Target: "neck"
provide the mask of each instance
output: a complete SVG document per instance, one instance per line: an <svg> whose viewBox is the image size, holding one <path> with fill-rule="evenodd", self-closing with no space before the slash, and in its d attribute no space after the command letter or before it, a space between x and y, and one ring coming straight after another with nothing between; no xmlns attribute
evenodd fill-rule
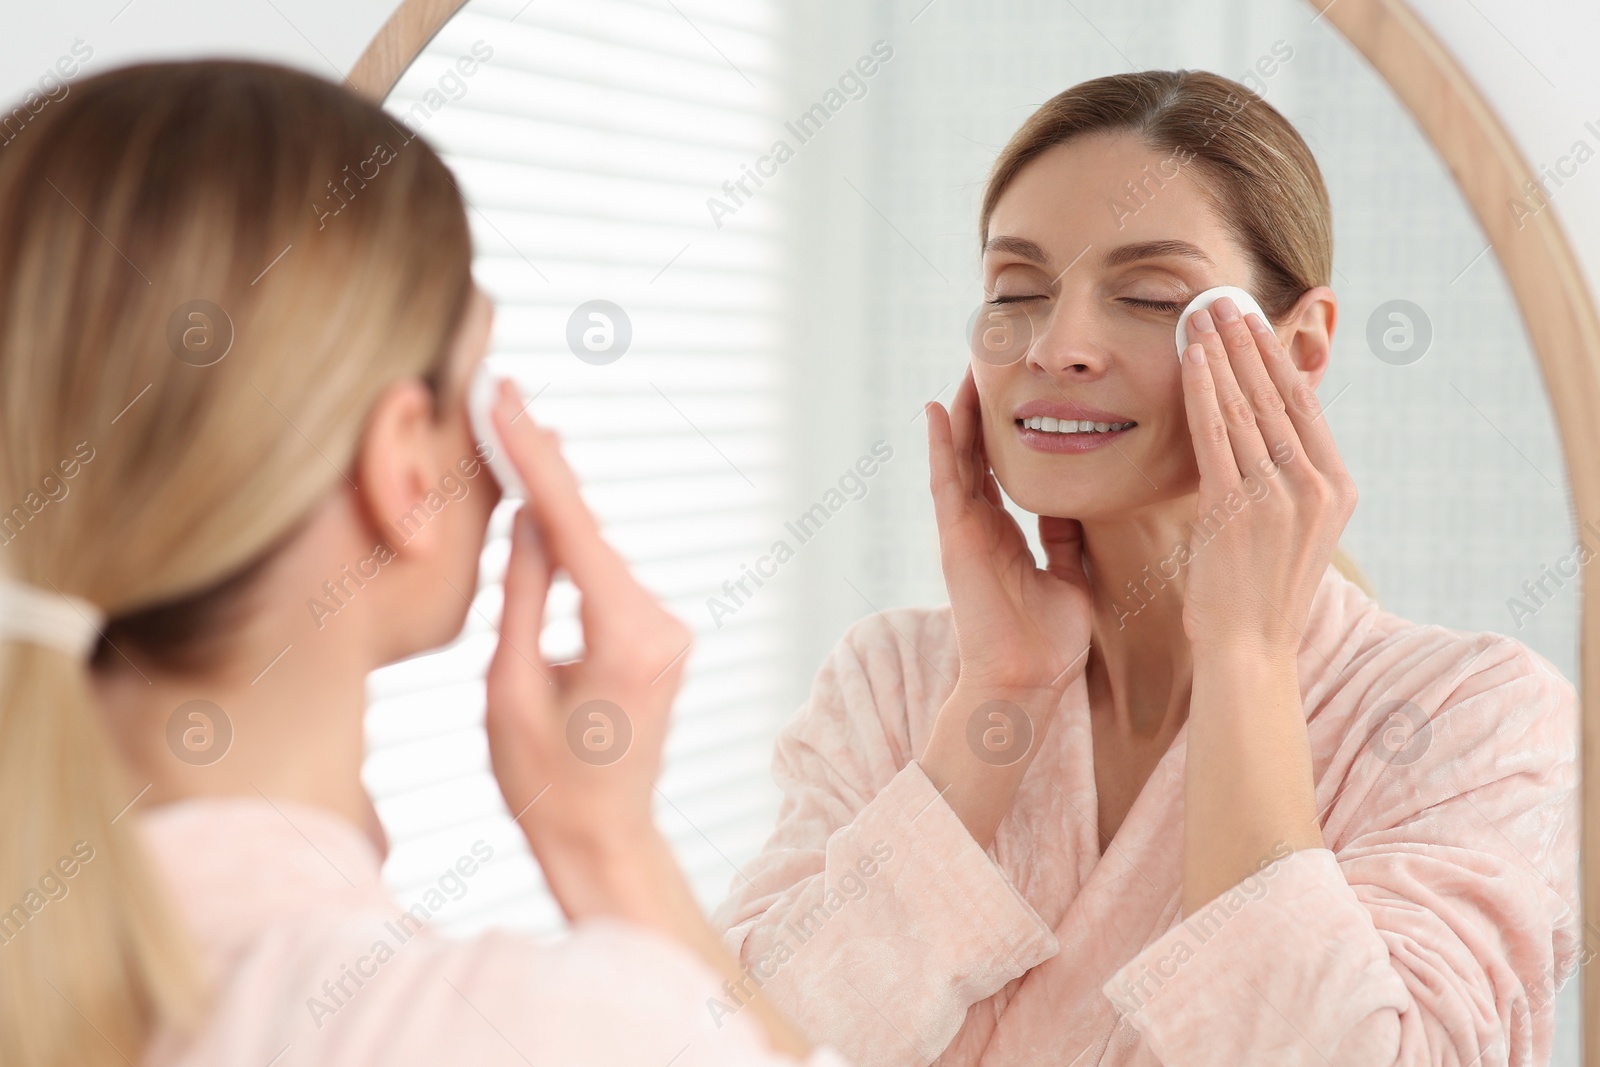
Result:
<svg viewBox="0 0 1600 1067"><path fill-rule="evenodd" d="M204 797L296 802L327 809L363 829L382 856L388 849L374 809L361 783L366 664L354 628L338 633L335 618L320 633L307 625L302 611L291 605L256 615L224 665L203 674L178 675L165 672L130 648L92 679L105 722L129 772L130 800L144 788L140 807Z"/></svg>
<svg viewBox="0 0 1600 1067"><path fill-rule="evenodd" d="M1093 601L1090 656L1086 672L1091 694L1100 696L1120 730L1144 738L1174 734L1186 718L1193 667L1191 646L1182 624L1188 571L1185 551L1190 535L1188 517L1194 514L1196 498L1192 495L1165 502L1159 512L1145 512L1106 522L1084 521L1084 548Z"/></svg>

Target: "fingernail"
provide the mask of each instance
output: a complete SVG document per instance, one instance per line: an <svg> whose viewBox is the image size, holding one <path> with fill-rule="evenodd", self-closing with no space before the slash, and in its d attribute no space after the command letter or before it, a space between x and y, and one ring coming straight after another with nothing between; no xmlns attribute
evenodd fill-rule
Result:
<svg viewBox="0 0 1600 1067"><path fill-rule="evenodd" d="M1217 320L1230 323L1239 320L1240 316L1237 306L1230 297L1222 297L1213 303L1212 307L1215 312L1215 316Z"/></svg>
<svg viewBox="0 0 1600 1067"><path fill-rule="evenodd" d="M1191 325L1194 330L1201 333L1214 331L1214 325L1211 317L1207 310L1202 309L1195 312L1191 317Z"/></svg>

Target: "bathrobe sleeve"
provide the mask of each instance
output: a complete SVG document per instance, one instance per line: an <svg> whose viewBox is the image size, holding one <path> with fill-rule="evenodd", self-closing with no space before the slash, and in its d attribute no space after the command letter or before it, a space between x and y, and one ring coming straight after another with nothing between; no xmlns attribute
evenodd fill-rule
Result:
<svg viewBox="0 0 1600 1067"><path fill-rule="evenodd" d="M1397 753L1363 726L1406 688L1351 699L1350 728L1318 776L1326 847L1288 852L1159 936L1101 987L1166 1067L1231 1067L1244 1062L1313 1067L1443 1064L1531 1067L1549 1062L1555 992L1576 969L1580 940L1577 891L1576 692L1548 663L1508 637L1478 635L1489 642L1472 672L1441 699L1419 699L1405 710L1420 727Z"/></svg>
<svg viewBox="0 0 1600 1067"><path fill-rule="evenodd" d="M762 853L734 879L731 896L712 919L751 977L816 1040L832 1045L858 1065L924 1065L938 1055L961 1028L969 1009L1059 950L1051 930L968 832L911 756L907 716L925 694L907 692L906 657L916 658L923 613L899 610L859 621L846 633L817 673L809 699L782 733L775 749L772 774L784 793L777 825Z"/></svg>

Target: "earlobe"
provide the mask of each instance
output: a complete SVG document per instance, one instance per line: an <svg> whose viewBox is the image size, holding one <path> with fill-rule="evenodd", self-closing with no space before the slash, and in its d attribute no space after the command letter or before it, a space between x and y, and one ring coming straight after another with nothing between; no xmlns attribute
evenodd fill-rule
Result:
<svg viewBox="0 0 1600 1067"><path fill-rule="evenodd" d="M371 537L388 545L400 557L431 548L436 535L425 520L431 513L427 498L438 482L431 436L434 424L433 397L426 385L416 378L407 378L386 388L374 403L358 447L354 482L360 513L370 528Z"/></svg>

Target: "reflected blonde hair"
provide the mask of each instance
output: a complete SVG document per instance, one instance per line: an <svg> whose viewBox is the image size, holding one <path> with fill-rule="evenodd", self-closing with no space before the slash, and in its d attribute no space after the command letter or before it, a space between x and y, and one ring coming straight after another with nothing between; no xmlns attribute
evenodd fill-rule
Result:
<svg viewBox="0 0 1600 1067"><path fill-rule="evenodd" d="M1019 128L993 163L980 210L980 250L987 241L990 218L1001 196L1025 165L1052 147L1092 133L1128 132L1158 151L1181 149L1194 154L1190 163L1201 177L1199 184L1228 231L1249 256L1255 269L1254 294L1270 320L1278 324L1307 289L1331 284L1333 231L1329 196L1313 154L1290 122L1263 98L1238 82L1206 71L1151 71L1110 75L1084 81L1050 98ZM1340 546L1331 561L1341 574L1376 599L1371 583Z"/></svg>
<svg viewBox="0 0 1600 1067"><path fill-rule="evenodd" d="M253 575L345 475L372 403L394 381L418 376L446 403L448 350L471 293L471 245L461 196L440 158L370 101L304 73L260 62L211 61L134 65L82 81L0 153L0 568L11 578L88 599L110 617L93 662L103 667L133 649L175 670L220 662L232 624L247 609ZM204 1010L203 978L136 839L137 818L119 818L145 783L130 781L99 719L88 666L45 646L0 641L0 910L0 998L0 1064L93 1065L137 1062L158 1023L193 1024ZM217 363L198 353L231 333L231 346ZM222 309L189 316L194 300Z"/></svg>

